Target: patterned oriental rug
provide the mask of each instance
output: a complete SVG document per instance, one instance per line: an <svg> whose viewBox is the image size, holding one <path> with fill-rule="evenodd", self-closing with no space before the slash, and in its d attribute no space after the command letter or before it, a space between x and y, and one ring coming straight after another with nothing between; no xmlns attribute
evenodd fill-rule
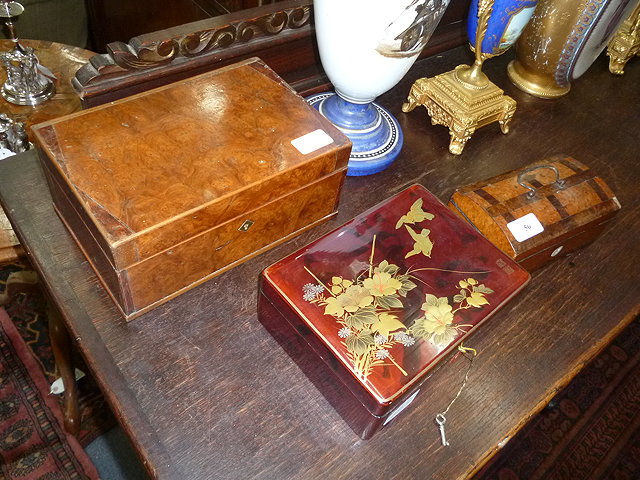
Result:
<svg viewBox="0 0 640 480"><path fill-rule="evenodd" d="M17 295L4 307L24 341L33 353L48 384L52 384L59 376L56 371L54 358L49 339L48 323L44 301L40 293L36 289L32 292ZM97 437L115 426L116 421L99 388L91 376L87 376L78 381L79 404L81 415L81 430L76 438L84 448ZM19 263L0 265L0 293L4 292L6 280L11 273L29 268L25 264ZM84 372L88 372L80 355L75 355L74 360L77 367ZM62 405L62 395L53 397Z"/></svg>
<svg viewBox="0 0 640 480"><path fill-rule="evenodd" d="M48 392L49 386L44 377L40 367L5 311L0 307L0 480L66 480L97 479L98 475L88 456L74 437L66 433L63 427L62 413L56 400Z"/></svg>
<svg viewBox="0 0 640 480"><path fill-rule="evenodd" d="M636 318L622 333L563 390L554 399L542 412L535 417L476 475L473 480L594 480L598 479L629 480L640 480L640 319Z"/></svg>

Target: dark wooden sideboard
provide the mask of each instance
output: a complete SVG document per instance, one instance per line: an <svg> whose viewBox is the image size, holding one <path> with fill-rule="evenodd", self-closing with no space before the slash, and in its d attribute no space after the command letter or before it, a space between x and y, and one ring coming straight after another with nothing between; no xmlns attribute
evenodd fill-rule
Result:
<svg viewBox="0 0 640 480"><path fill-rule="evenodd" d="M201 73L257 55L299 92L310 93L329 84L321 66L313 29L313 0L285 0L277 2L139 35L127 41L123 38L106 46L107 53L96 55L76 73L73 84L85 108L97 105ZM467 42L465 26L470 0L452 0L421 55L427 58ZM149 27L159 28L157 24L150 22ZM153 9L154 16L163 10ZM177 3L171 2L171 9L176 7Z"/></svg>
<svg viewBox="0 0 640 480"><path fill-rule="evenodd" d="M342 192L339 217L235 268L129 323L124 322L55 213L34 151L0 161L0 199L22 243L90 369L152 476L163 479L340 478L456 479L472 475L640 312L638 272L640 263L638 186L640 182L637 141L640 118L640 60L630 61L622 78L611 75L602 56L566 96L554 101L540 100L518 91L506 78L505 67L512 53L485 62L485 72L519 103L508 135L501 134L497 125L486 126L475 133L459 157L448 153L449 135L445 127L432 126L423 108L404 115L400 108L415 78L441 73L472 59L465 47L417 62L400 84L378 100L397 116L405 134L405 147L394 165L372 177L348 178ZM456 187L486 178L558 153L568 154L593 168L617 194L623 208L608 230L593 244L534 273L531 284L471 337L466 345L479 350L467 386L447 416L448 447L442 447L434 416L455 396L468 365L460 356L436 371L412 406L372 439L363 442L348 427L259 323L256 316L257 278L263 268L411 184L421 183L445 202Z"/></svg>
<svg viewBox="0 0 640 480"><path fill-rule="evenodd" d="M289 0L135 0L85 0L90 29L89 34L92 48L99 53L109 52L108 44L114 42L128 42L134 37L140 36L145 37L147 33L162 30L176 33L194 30L189 23L204 21L203 25L216 23L208 20L229 14L238 14L245 16L248 20L279 10L279 3L287 7L292 3L311 4L313 0L293 2ZM441 31L453 25L461 24L466 17L470 0L451 0L440 27ZM229 18L239 18L236 15ZM223 16L222 24L226 21Z"/></svg>
<svg viewBox="0 0 640 480"><path fill-rule="evenodd" d="M116 41L126 41L135 36L149 32L173 27L183 24L273 3L280 0L138 0L134 2L127 0L86 0L87 12L90 25L90 35L92 44L98 51L102 52L107 44Z"/></svg>

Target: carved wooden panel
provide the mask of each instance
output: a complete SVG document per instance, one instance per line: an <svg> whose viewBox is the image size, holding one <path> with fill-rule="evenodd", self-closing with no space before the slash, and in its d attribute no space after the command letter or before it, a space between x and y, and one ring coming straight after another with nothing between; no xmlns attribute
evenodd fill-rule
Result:
<svg viewBox="0 0 640 480"><path fill-rule="evenodd" d="M126 41L135 36L154 31L161 30L204 19L274 3L278 0L126 0L86 0L87 9L90 25L90 39L92 49L100 53L105 53L107 44L117 41Z"/></svg>
<svg viewBox="0 0 640 480"><path fill-rule="evenodd" d="M108 45L108 53L97 55L78 71L73 83L85 106L92 106L148 89L256 55L271 47L291 41L301 36L310 37L310 0L289 0L276 5L218 17L135 37L129 43L115 42Z"/></svg>

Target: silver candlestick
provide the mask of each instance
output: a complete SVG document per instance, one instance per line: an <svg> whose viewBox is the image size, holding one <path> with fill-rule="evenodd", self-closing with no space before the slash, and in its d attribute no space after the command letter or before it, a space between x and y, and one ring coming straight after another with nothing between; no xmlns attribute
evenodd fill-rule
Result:
<svg viewBox="0 0 640 480"><path fill-rule="evenodd" d="M7 80L0 89L0 93L8 102L20 105L37 105L51 97L55 92L55 86L51 80L41 73L41 68L33 48L21 46L17 36L15 26L12 19L16 18L24 12L24 8L19 2L4 0L0 0L0 17L5 19L5 24L9 31L14 47L11 52L0 52L0 60L6 70Z"/></svg>
<svg viewBox="0 0 640 480"><path fill-rule="evenodd" d="M3 149L13 153L20 153L30 149L32 145L30 143L27 136L24 123L14 121L5 114L0 114L0 151Z"/></svg>

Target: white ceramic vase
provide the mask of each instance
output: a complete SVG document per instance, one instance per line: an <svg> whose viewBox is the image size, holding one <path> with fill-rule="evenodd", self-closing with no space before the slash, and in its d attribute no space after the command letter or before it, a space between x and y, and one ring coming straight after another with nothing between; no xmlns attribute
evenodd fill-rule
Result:
<svg viewBox="0 0 640 480"><path fill-rule="evenodd" d="M309 102L346 134L354 142L348 172L350 176L366 175L378 172L389 166L400 152L403 140L402 132L396 120L389 112L373 102L375 98L394 87L404 76L420 54L441 18L450 0L314 0L314 14L316 34L322 65L335 89L335 93L322 93L309 98Z"/></svg>

